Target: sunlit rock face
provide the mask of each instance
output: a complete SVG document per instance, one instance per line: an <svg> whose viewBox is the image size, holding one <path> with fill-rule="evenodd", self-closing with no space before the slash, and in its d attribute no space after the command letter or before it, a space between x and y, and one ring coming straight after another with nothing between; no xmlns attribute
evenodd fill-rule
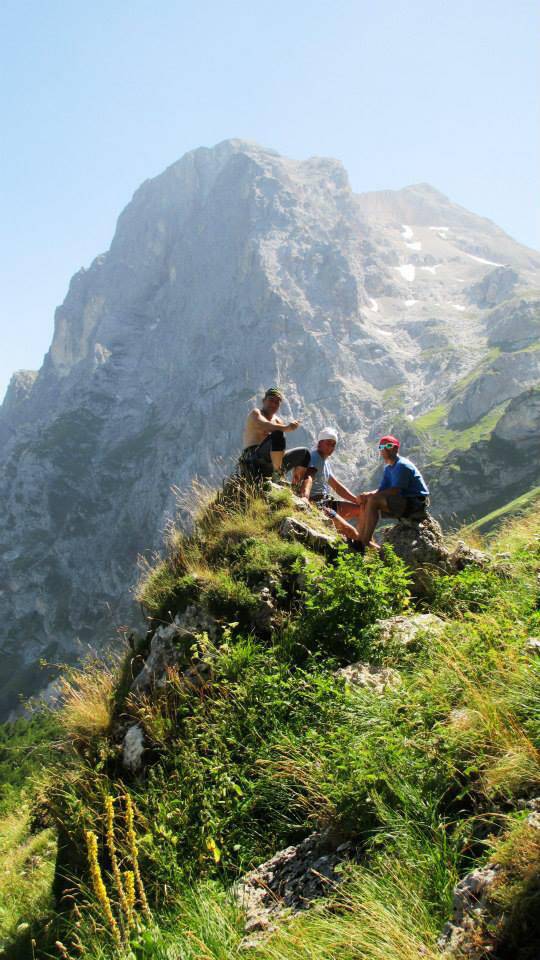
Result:
<svg viewBox="0 0 540 960"><path fill-rule="evenodd" d="M234 140L189 153L159 176L142 184L120 217L110 250L74 276L65 300L56 312L54 339L40 371L15 374L0 412L1 575L0 614L5 709L15 706L19 691L30 692L47 682L36 664L42 656L54 661L74 658L86 647L110 641L122 620L135 617L128 590L136 578L137 554L158 548L164 525L174 509L173 483L186 491L194 475L215 483L229 470L240 447L242 420L265 386L278 383L287 395L283 411L303 419L293 443L309 442L322 424L336 424L341 436L335 463L342 477L360 488L375 468L374 440L380 432L407 426L443 401L461 424L481 415L501 395L519 400L520 377L528 388L535 377L538 308L531 291L539 288L540 258L489 222L460 208L427 184L355 196L342 166L332 159L291 160L253 144ZM469 385L479 376L499 378L474 388ZM466 492L461 499L462 515L470 505Z"/></svg>

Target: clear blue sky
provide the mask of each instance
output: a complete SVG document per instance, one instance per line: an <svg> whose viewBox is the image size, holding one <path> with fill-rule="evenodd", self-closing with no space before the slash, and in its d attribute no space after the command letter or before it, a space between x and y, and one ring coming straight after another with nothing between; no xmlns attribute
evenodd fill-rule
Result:
<svg viewBox="0 0 540 960"><path fill-rule="evenodd" d="M330 155L343 161L357 192L427 181L468 208L489 217L522 242L539 248L538 195L539 133L537 116L539 13L537 0L275 0L158 0L3 0L0 10L2 173L0 398L13 369L39 367L52 335L54 307L63 300L71 274L109 247L117 216L141 181L156 174L188 150L232 137L250 138L292 157Z"/></svg>

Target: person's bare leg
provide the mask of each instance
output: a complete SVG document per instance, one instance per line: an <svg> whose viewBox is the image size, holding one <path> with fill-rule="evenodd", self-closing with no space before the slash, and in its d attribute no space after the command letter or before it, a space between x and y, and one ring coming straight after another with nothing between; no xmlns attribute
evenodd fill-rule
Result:
<svg viewBox="0 0 540 960"><path fill-rule="evenodd" d="M305 467L299 466L294 468L292 475L292 485L295 492L298 492L304 479L307 472L307 468Z"/></svg>
<svg viewBox="0 0 540 960"><path fill-rule="evenodd" d="M339 515L343 518L347 520L358 517L362 511L362 505L357 504L346 501L340 501L337 508Z"/></svg>
<svg viewBox="0 0 540 960"><path fill-rule="evenodd" d="M281 473L284 455L284 451L280 450L271 450L271 458L273 470L278 473Z"/></svg>
<svg viewBox="0 0 540 960"><path fill-rule="evenodd" d="M359 505L360 511L358 517L357 527L360 538L365 545L367 541L365 540L366 517L366 502L364 501Z"/></svg>
<svg viewBox="0 0 540 960"><path fill-rule="evenodd" d="M337 530L349 539L356 540L360 540L358 532L356 528L345 520L336 512L332 510L327 513L327 515L331 516L333 523Z"/></svg>
<svg viewBox="0 0 540 960"><path fill-rule="evenodd" d="M364 545L370 545L375 546L378 550L378 545L373 539L373 535L380 517L380 512L387 512L387 503L384 495L376 495L367 499L364 514L364 522L361 534Z"/></svg>

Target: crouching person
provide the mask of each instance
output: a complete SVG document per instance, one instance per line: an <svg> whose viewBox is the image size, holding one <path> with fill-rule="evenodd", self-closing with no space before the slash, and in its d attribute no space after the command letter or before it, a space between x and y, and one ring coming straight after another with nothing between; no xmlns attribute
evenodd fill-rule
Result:
<svg viewBox="0 0 540 960"><path fill-rule="evenodd" d="M360 509L355 496L335 475L333 470L328 461L336 449L338 438L337 432L332 428L324 428L318 435L316 448L311 451L306 476L301 485L300 495L311 503L325 509L332 509L342 517L349 519L359 515ZM332 496L333 491L341 499L336 499Z"/></svg>
<svg viewBox="0 0 540 960"><path fill-rule="evenodd" d="M251 409L246 421L243 440L243 450L238 463L242 474L254 477L271 477L278 480L290 470L294 471L293 482L299 484L305 475L310 456L309 450L304 447L297 447L287 451L285 434L297 430L300 420L293 420L286 424L278 415L283 396L277 388L272 387L265 392L260 408Z"/></svg>

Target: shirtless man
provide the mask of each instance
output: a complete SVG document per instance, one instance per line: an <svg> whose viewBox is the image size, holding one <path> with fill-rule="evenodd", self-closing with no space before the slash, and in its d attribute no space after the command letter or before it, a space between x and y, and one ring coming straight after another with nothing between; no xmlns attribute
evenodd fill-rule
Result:
<svg viewBox="0 0 540 960"><path fill-rule="evenodd" d="M241 465L254 475L273 476L277 478L292 469L296 470L293 479L295 483L299 483L305 474L310 457L309 449L302 447L297 447L285 453L286 444L284 434L292 432L298 428L300 421L295 419L286 424L277 414L283 398L278 388L272 387L266 391L260 408L253 408L248 415L244 431L243 444L243 451L240 458Z"/></svg>

